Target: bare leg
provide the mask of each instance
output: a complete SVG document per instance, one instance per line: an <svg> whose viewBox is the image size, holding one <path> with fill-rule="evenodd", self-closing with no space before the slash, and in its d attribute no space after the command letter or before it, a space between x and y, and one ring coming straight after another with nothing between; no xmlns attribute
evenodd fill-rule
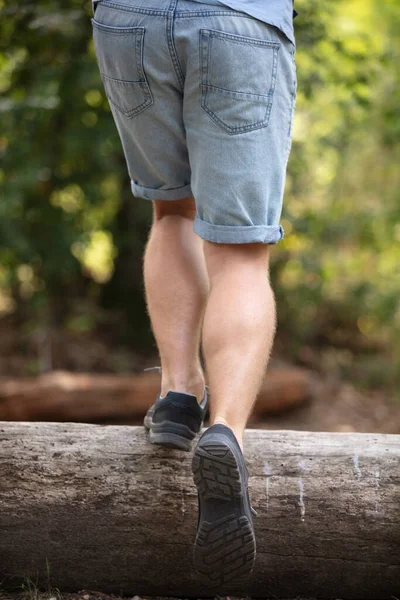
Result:
<svg viewBox="0 0 400 600"><path fill-rule="evenodd" d="M162 370L161 395L166 395L169 390L180 391L196 395L200 402L203 398L205 381L199 355L201 324L209 291L209 284L203 250L203 240L193 232L193 221L195 214L195 202L193 196L182 200L153 200L153 223L146 249L143 264L146 300L152 328L160 355Z"/></svg>
<svg viewBox="0 0 400 600"><path fill-rule="evenodd" d="M273 342L276 326L276 313L274 296L269 279L269 246L261 243L241 244L218 244L205 241L204 251L211 289L204 318L202 339L208 382L210 389L210 424L223 423L233 430L243 451L243 433L265 373Z"/></svg>

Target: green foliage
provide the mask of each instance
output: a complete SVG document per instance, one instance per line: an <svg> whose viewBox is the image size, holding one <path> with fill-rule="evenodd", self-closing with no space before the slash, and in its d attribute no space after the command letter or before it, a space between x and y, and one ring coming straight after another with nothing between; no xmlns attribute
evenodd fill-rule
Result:
<svg viewBox="0 0 400 600"><path fill-rule="evenodd" d="M273 277L279 304L280 332L290 341L288 351L300 359L305 346L341 349L343 373L364 377L369 386L398 382L400 307L400 201L400 73L398 68L400 49L400 6L396 0L328 0L296 0L299 14L295 21L297 44L298 91L292 151L289 164L283 220L286 236L273 253ZM106 307L127 313L129 305L146 323L139 267L126 293L121 293L121 264L139 263L150 218L149 204L141 200L131 204L126 171L119 140L99 77L91 35L91 2L51 0L28 1L0 0L0 312L15 310L23 303L39 318L69 298L91 297L101 303L101 289L114 290L104 297ZM94 327L94 316L81 316L72 305L67 307L66 326L81 329ZM146 336L146 324L135 341L139 347ZM125 215L137 210L129 231Z"/></svg>
<svg viewBox="0 0 400 600"><path fill-rule="evenodd" d="M2 201L0 205L0 264L10 272L10 281L16 280L18 264L30 265L34 274L33 292L45 290L50 294L80 275L80 262L87 264L89 273L102 282L107 276L115 253L109 227L118 212L121 185L124 175L120 145L99 78L91 39L90 4L72 0L68 2L46 1L25 3L11 2L2 6L1 23L0 86L4 96L0 103L2 163Z"/></svg>
<svg viewBox="0 0 400 600"><path fill-rule="evenodd" d="M382 368L382 352L388 363L400 360L400 347L397 334L400 324L400 276L398 268L400 257L400 191L400 139L398 135L400 123L400 96L398 63L400 50L399 30L400 8L395 2L379 3L374 0L325 3L319 24L318 35L307 46L308 24L316 14L307 14L301 22L297 34L298 50L297 57L299 85L293 147L290 161L284 215L288 235L282 245L283 253L276 255L275 273L277 294L280 299L280 321L293 335L294 345L318 342L351 349L356 359L362 354L380 351L381 382L396 382L396 369ZM299 13L317 8L300 2Z"/></svg>

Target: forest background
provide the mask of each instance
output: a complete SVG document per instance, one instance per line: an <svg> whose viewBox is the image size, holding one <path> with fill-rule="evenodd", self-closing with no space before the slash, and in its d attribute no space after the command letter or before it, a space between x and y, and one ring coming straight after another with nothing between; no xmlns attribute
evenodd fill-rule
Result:
<svg viewBox="0 0 400 600"><path fill-rule="evenodd" d="M91 31L91 2L79 0L0 0L0 375L34 375L54 368L119 372L133 371L156 352L143 297L142 255L151 222L151 202L132 197L121 147L96 64ZM395 395L400 383L400 4L394 0L296 0L296 56L298 83L297 104L282 223L287 236L272 251L272 279L278 303L279 325L275 351L291 361L334 373L362 388L379 388ZM108 349L107 358L95 349L98 339ZM79 352L88 339L96 340L90 352ZM11 353L7 340L24 360L10 360ZM67 354L61 350L73 340L75 350Z"/></svg>

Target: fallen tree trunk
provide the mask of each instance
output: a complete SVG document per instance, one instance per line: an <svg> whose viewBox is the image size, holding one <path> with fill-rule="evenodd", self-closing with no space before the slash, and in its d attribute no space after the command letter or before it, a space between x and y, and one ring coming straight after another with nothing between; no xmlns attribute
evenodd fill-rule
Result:
<svg viewBox="0 0 400 600"><path fill-rule="evenodd" d="M258 515L255 519L257 546L256 566L248 583L240 588L211 589L201 584L193 568L192 547L196 529L197 511L196 491L190 473L191 454L161 448L148 444L143 428L62 423L4 423L0 424L0 581L11 582L29 576L40 583L47 582L46 563L49 567L51 584L64 591L76 591L82 588L122 594L169 595L184 597L214 597L217 593L281 598L301 595L322 598L381 599L400 595L400 436L391 435L322 433L246 430L245 448L250 477L250 497Z"/></svg>
<svg viewBox="0 0 400 600"><path fill-rule="evenodd" d="M105 375L56 371L39 376L17 379L0 379L0 420L39 421L117 422L121 423L141 419L160 391L160 375L153 373L134 375ZM278 412L302 403L310 394L310 373L304 369L291 367L271 370L267 373L254 407L253 418L260 418L263 414Z"/></svg>

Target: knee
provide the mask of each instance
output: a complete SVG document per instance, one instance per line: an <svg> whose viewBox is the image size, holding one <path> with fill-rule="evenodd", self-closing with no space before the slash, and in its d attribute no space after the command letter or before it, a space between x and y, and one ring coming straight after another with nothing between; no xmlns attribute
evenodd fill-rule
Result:
<svg viewBox="0 0 400 600"><path fill-rule="evenodd" d="M226 272L236 272L239 270L245 269L249 271L261 269L263 271L269 272L270 245L262 243L225 244L206 241L204 243L204 253L208 271L210 278Z"/></svg>
<svg viewBox="0 0 400 600"><path fill-rule="evenodd" d="M194 220L196 213L196 206L194 197L193 196L182 199L176 200L153 200L153 211L154 221L158 221L166 217L174 216L178 216L192 220Z"/></svg>
<svg viewBox="0 0 400 600"><path fill-rule="evenodd" d="M268 262L270 253L270 246L272 245L257 242L251 243L230 244L211 242L204 240L204 250L206 258L220 262L226 262L224 261L235 262Z"/></svg>

